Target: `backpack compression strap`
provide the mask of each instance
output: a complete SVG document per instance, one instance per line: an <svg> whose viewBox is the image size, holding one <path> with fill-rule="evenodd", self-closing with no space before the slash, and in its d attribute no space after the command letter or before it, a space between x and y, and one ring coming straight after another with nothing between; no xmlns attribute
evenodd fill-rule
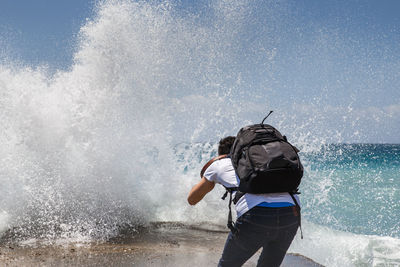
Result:
<svg viewBox="0 0 400 267"><path fill-rule="evenodd" d="M296 189L296 192L289 192L289 193L295 204L295 208L297 213L297 215L299 219L299 226L301 234L301 239L303 239L303 236L301 224L301 208L294 196L294 194L300 194Z"/></svg>
<svg viewBox="0 0 400 267"><path fill-rule="evenodd" d="M221 155L213 158L204 165L200 173L200 177L202 178L205 172L210 165L214 162L221 159L226 158L230 155L224 154L226 155Z"/></svg>

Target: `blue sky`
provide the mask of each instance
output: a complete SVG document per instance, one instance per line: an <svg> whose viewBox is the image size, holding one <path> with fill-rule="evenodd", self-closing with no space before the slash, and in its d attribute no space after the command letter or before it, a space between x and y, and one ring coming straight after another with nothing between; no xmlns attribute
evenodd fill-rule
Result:
<svg viewBox="0 0 400 267"><path fill-rule="evenodd" d="M55 68L65 68L70 65L74 48L76 37L82 24L92 15L92 8L95 1L71 0L59 0L55 1L51 0L2 0L0 3L0 44L8 46L8 51L13 59L17 59L30 65L47 64Z"/></svg>
<svg viewBox="0 0 400 267"><path fill-rule="evenodd" d="M8 45L10 45L15 57L29 64L47 63L51 66L64 68L70 64L74 48L76 37L80 27L85 23L86 19L93 16L93 7L97 0L34 0L1 0L0 5L0 32L2 39L6 39ZM280 1L290 5L291 9L285 16L293 16L292 22L304 27L316 25L326 28L338 29L360 41L364 41L366 45L375 45L370 41L381 41L386 45L399 52L400 29L400 2L395 0L383 0L379 1L367 0L336 0L332 1L310 0L298 0L294 1ZM177 2L181 8L196 12L201 6L201 1L182 0ZM259 13L262 17L262 9Z"/></svg>
<svg viewBox="0 0 400 267"><path fill-rule="evenodd" d="M242 51L233 62L247 65L242 78L254 94L262 96L267 94L270 100L269 104L273 110L275 104L291 106L293 102L303 107L306 115L324 107L326 113L337 113L342 117L346 117L345 110L357 109L357 114L352 113L350 117L368 116L369 112L391 113L385 117L388 121L374 129L374 133L366 138L366 142L393 142L400 143L400 137L396 134L400 129L400 122L397 116L400 109L400 1L345 0L325 1L320 0L266 1L249 1L256 6L246 18L246 27L237 43ZM76 49L79 30L86 20L94 17L94 7L96 1L71 0L67 1L41 0L1 0L0 5L0 61L20 62L29 66L47 65L52 70L67 69L71 66L73 55ZM182 0L173 2L178 12L196 13L207 22L208 4L213 1L196 1ZM263 66L264 62L258 59L257 45L275 51L267 71ZM362 118L366 123L362 126L368 132L368 123L375 123L367 118ZM379 132L382 127L386 129Z"/></svg>

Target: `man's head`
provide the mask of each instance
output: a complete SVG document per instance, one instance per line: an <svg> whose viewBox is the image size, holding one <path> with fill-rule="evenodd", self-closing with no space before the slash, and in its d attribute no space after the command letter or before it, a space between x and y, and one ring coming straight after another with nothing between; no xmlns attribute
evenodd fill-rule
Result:
<svg viewBox="0 0 400 267"><path fill-rule="evenodd" d="M230 150L235 140L235 137L233 136L228 136L220 140L218 148L218 155L230 154Z"/></svg>

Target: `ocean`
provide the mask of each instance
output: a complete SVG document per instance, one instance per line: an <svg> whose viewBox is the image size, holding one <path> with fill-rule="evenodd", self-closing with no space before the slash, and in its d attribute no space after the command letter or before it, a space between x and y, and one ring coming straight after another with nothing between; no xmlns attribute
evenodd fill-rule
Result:
<svg viewBox="0 0 400 267"><path fill-rule="evenodd" d="M288 106L274 99L279 93L272 91L274 80L267 72L273 64L277 43L263 43L261 39L250 39L254 49L248 52L242 44L249 27L257 27L268 40L280 37L278 12L288 12L285 8L270 1L263 11L268 11L268 24L245 19L258 9L247 2L212 1L196 15L189 10L177 9L171 1L102 1L95 8L95 16L87 20L77 36L73 64L66 70L53 70L45 66L30 66L10 59L2 60L0 66L0 120L2 124L0 137L0 243L29 246L41 242L52 244L103 242L131 232L139 232L152 224L170 222L211 231L224 231L227 218L227 201L222 201L223 188L217 187L194 207L188 205L186 200L189 190L198 180L201 167L216 154L218 140L225 135L235 135L242 126L260 122L273 105L275 113L266 122L277 127L299 150L305 173L300 187L304 238L295 237L289 252L302 254L326 266L400 266L400 144L371 144L364 142L364 129L377 130L361 123L363 116L352 114L352 108L323 110L323 99L314 105L291 99ZM375 120L374 128L380 121L391 120L390 116ZM254 74L253 65L266 68ZM331 120L327 113L333 113L341 120ZM351 127L351 134L342 129ZM349 138L358 142L345 143Z"/></svg>
<svg viewBox="0 0 400 267"><path fill-rule="evenodd" d="M319 150L308 152L299 152L305 168L305 173L300 188L300 196L302 207L304 239L296 238L289 251L307 256L326 266L396 266L400 264L400 222L398 218L400 211L400 188L398 175L400 159L400 145L396 144L332 144L321 146ZM200 162L206 162L208 158L216 155L215 146L211 153L205 153L210 147L209 143L195 146L186 145L181 148L181 154L186 154L190 150L197 150L189 162L196 160ZM188 172L191 168L188 163L183 169ZM181 156L180 162L185 163L185 157Z"/></svg>

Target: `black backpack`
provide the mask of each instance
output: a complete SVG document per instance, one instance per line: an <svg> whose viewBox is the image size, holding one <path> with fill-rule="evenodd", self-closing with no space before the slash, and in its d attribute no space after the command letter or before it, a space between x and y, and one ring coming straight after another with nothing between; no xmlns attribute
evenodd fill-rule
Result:
<svg viewBox="0 0 400 267"><path fill-rule="evenodd" d="M299 150L288 142L285 136L273 127L266 124L256 124L244 127L240 130L231 149L230 155L234 169L240 180L240 184L238 190L245 193L254 193L252 194L283 192L296 192L303 175L303 168L298 155Z"/></svg>
<svg viewBox="0 0 400 267"><path fill-rule="evenodd" d="M297 216L299 217L299 224L301 232L301 238L303 238L301 226L300 207L293 194L299 194L298 190L303 174L303 168L298 155L299 150L288 142L286 136L284 136L276 129L270 125L264 124L265 119L273 112L271 111L263 120L261 123L243 127L238 133L229 155L236 173L240 180L239 187L235 188L226 188L226 192L222 198L225 199L230 192L228 222L227 227L234 233L236 232L232 219L231 210L231 203L236 204L242 196L248 193L256 194L271 193L288 192L293 200L295 204ZM236 191L235 198L232 200L232 193Z"/></svg>

